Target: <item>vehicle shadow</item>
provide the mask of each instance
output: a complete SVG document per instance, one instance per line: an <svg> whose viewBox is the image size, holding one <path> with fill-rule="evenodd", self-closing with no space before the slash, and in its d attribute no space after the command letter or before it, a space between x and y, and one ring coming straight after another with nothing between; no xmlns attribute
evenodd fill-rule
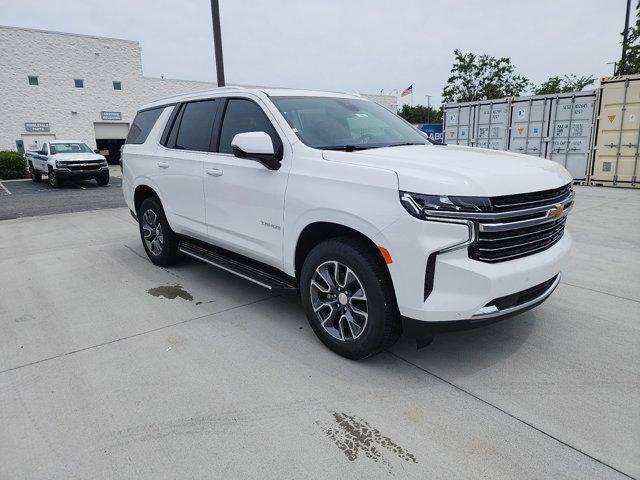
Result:
<svg viewBox="0 0 640 480"><path fill-rule="evenodd" d="M263 344L296 362L301 363L328 375L336 375L335 368L336 362L343 364L345 378L352 382L358 382L357 378L352 378L352 367L370 369L397 370L406 371L407 364L404 360L439 376L444 376L451 380L468 376L497 364L509 361L509 357L519 351L536 328L536 320L540 318L541 312L531 311L507 320L473 330L441 334L437 336L432 344L422 349L417 349L415 341L403 335L396 345L376 356L357 362L342 358L325 347L315 335L309 325L299 297L295 295L274 296L265 301L247 308L248 312L234 325L252 335L252 340ZM211 268L207 275L216 276L227 276L231 274Z"/></svg>
<svg viewBox="0 0 640 480"><path fill-rule="evenodd" d="M494 324L466 331L444 333L436 336L432 344L422 349L417 349L414 340L403 336L397 344L390 349L393 354L417 365L421 368L439 376L443 376L450 380L467 377L498 364L508 362L510 357L518 352L527 343L530 336L536 331L537 321L541 319L543 314L543 306L539 308Z"/></svg>
<svg viewBox="0 0 640 480"><path fill-rule="evenodd" d="M87 189L100 188L96 181L92 180L61 180L60 186L56 189L51 186L46 178L43 178L42 183L49 187L51 190L77 189Z"/></svg>

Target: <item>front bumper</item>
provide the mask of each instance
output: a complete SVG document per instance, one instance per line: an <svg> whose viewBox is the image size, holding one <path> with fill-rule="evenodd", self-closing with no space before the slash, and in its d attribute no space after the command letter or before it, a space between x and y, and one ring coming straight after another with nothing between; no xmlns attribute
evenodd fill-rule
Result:
<svg viewBox="0 0 640 480"><path fill-rule="evenodd" d="M494 310L484 307L475 314L469 319L452 321L431 322L418 320L402 316L403 332L408 336L414 338L426 338L438 333L473 329L484 326L503 320L507 319L525 312L543 303L553 292L560 282L561 273L541 285L539 293L526 300L505 308L498 308L494 306Z"/></svg>
<svg viewBox="0 0 640 480"><path fill-rule="evenodd" d="M55 175L60 179L74 179L78 180L87 179L92 179L106 175L109 175L109 169L108 165L106 166L102 166L99 168L83 170L79 170L64 168L55 168L54 171Z"/></svg>
<svg viewBox="0 0 640 480"><path fill-rule="evenodd" d="M381 232L375 240L376 244L388 248L393 261L388 267L392 278L398 306L405 325L405 332L409 334L417 329L416 325L435 332L461 328L472 328L520 313L541 303L551 294L557 283L545 293L526 305L506 311L497 311L485 307L495 299L511 296L554 279L558 281L571 245L571 237L566 228L562 238L548 249L524 257L497 263L488 263L470 259L467 247L432 255L433 252L440 252L450 246L462 243L469 238L469 228L464 225L424 221L408 216L402 217L392 225Z"/></svg>

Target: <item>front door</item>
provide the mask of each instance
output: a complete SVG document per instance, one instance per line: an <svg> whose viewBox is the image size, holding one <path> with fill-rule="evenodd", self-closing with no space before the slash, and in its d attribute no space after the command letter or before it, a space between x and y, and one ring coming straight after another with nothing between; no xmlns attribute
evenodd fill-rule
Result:
<svg viewBox="0 0 640 480"><path fill-rule="evenodd" d="M263 108L258 98L229 98L221 115L221 124L217 152L205 159L204 174L205 205L208 234L212 243L276 267L282 267L282 249L284 202L288 174L291 164L291 154L286 138L276 125L269 111ZM271 136L275 148L283 148L281 139L285 139L283 159L279 170L270 170L254 160L237 158L232 154L231 141L237 133L263 131Z"/></svg>

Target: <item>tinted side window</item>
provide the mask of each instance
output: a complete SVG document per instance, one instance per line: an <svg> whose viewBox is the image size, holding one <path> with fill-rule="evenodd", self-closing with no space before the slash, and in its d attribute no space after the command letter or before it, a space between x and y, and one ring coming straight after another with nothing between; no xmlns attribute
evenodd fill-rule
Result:
<svg viewBox="0 0 640 480"><path fill-rule="evenodd" d="M182 112L174 147L172 148L199 151L211 151L211 142L215 117L219 100L207 100L187 103Z"/></svg>
<svg viewBox="0 0 640 480"><path fill-rule="evenodd" d="M165 107L161 107L155 109L138 112L130 129L125 143L130 144L141 144L145 142L151 130Z"/></svg>
<svg viewBox="0 0 640 480"><path fill-rule="evenodd" d="M271 123L266 115L258 105L252 101L243 99L229 99L223 120L218 151L221 153L232 153L231 143L235 135L239 133L259 131L266 132L272 139L274 146L274 151L277 151L281 141Z"/></svg>

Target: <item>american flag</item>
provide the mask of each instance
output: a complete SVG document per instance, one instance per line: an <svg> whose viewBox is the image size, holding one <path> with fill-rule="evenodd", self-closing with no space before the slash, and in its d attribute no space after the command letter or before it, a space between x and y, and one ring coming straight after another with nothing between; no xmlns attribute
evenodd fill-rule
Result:
<svg viewBox="0 0 640 480"><path fill-rule="evenodd" d="M401 96L402 97L403 97L412 93L413 87L413 86L411 83L406 89L402 91Z"/></svg>

